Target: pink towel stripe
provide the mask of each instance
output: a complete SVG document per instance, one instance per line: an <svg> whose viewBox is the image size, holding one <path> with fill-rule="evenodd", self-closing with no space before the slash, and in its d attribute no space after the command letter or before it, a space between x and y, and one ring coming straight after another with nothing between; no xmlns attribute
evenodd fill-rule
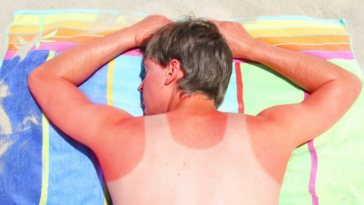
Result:
<svg viewBox="0 0 364 205"><path fill-rule="evenodd" d="M233 62L236 63L254 63L259 64L259 63L254 61L243 59L233 59Z"/></svg>
<svg viewBox="0 0 364 205"><path fill-rule="evenodd" d="M35 46L34 46L27 52L38 50L51 50L57 52L62 52L78 45L80 44L61 43L54 43L52 44L41 44L37 50ZM8 51L10 52L7 52L4 59L6 60L9 59L13 58L16 54L18 52L12 51Z"/></svg>
<svg viewBox="0 0 364 205"><path fill-rule="evenodd" d="M4 60L12 59L16 53L17 52L7 52L5 55Z"/></svg>
<svg viewBox="0 0 364 205"><path fill-rule="evenodd" d="M304 92L304 99L306 99L310 94L306 92Z"/></svg>
<svg viewBox="0 0 364 205"><path fill-rule="evenodd" d="M314 147L314 143L313 140L312 140L308 142L308 146L311 156L311 169L309 187L309 193L311 194L312 198L312 204L314 205L318 205L318 198L316 194L315 186L317 173L318 164L318 160L316 151Z"/></svg>
<svg viewBox="0 0 364 205"><path fill-rule="evenodd" d="M315 185L316 187L316 180L318 165L318 159L317 154L315 149L313 140L312 140L308 142L308 147L311 157L311 168L309 186L309 193L311 194L312 198L312 203L313 205L317 205L319 204L317 195L316 194ZM304 99L306 99L310 94L306 92L304 92Z"/></svg>
<svg viewBox="0 0 364 205"><path fill-rule="evenodd" d="M233 62L236 63L245 63L243 60L239 59L233 59Z"/></svg>
<svg viewBox="0 0 364 205"><path fill-rule="evenodd" d="M329 52L321 51L323 52L317 51L302 51L300 52L308 54L324 59L324 60L335 59L344 59L349 60L356 59L351 51L345 51Z"/></svg>
<svg viewBox="0 0 364 205"><path fill-rule="evenodd" d="M143 57L143 53L138 49L132 49L134 50L130 50L128 51L123 53L123 55L135 56L142 57Z"/></svg>

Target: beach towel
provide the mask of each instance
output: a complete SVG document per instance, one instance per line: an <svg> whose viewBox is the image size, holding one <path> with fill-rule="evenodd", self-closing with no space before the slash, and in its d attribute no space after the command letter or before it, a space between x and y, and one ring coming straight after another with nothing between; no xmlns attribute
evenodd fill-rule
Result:
<svg viewBox="0 0 364 205"><path fill-rule="evenodd" d="M100 38L137 22L144 18L147 14L116 11L82 10L66 10L32 11L25 10L15 12L7 31L7 43L4 57L0 64L0 204L111 204L99 163L91 150L66 135L49 121L37 104L28 89L27 82L28 75L33 69L62 52L77 45ZM317 138L297 148L291 155L282 187L279 204L315 204L364 204L364 111L364 95L362 91L359 97L344 117L329 130ZM363 75L354 55L345 20L324 20L301 16L281 16L279 17L260 17L248 22L244 19L228 19L241 23L255 39L280 47L317 56L340 66L356 75L363 81ZM269 107L281 104L298 103L310 95L277 73L263 65L236 59L233 64L233 71L223 104L219 107L219 111L244 113L254 115ZM95 104L114 106L125 110L135 116L143 115L139 93L137 88L142 80L140 76L142 55L138 50L132 50L117 57L102 67L91 77L79 87Z"/></svg>

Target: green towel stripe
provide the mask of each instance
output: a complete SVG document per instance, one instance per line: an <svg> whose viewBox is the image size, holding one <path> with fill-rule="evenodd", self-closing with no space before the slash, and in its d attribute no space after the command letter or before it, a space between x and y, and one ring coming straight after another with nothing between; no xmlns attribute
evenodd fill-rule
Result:
<svg viewBox="0 0 364 205"><path fill-rule="evenodd" d="M240 64L241 68L244 87L244 101L245 113L251 115L256 115L265 109L277 105L303 102L303 91L284 77L267 67L263 65L259 64L254 64L246 63L244 64Z"/></svg>
<svg viewBox="0 0 364 205"><path fill-rule="evenodd" d="M47 117L42 112L42 118L43 138L42 157L42 182L41 195L39 205L45 205L47 202L48 187L49 167L49 123Z"/></svg>

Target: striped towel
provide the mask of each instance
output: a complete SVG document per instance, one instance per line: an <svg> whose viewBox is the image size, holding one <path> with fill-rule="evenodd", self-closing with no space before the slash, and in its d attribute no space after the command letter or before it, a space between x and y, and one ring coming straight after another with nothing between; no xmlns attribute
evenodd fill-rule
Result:
<svg viewBox="0 0 364 205"><path fill-rule="evenodd" d="M64 51L78 45L107 35L141 20L146 14L115 11L79 10L54 10L52 11L19 11L14 13L12 21L8 28L5 56L0 64L0 204L110 204L100 165L92 151L63 133L52 124L42 113L29 92L27 85L27 77L34 68ZM364 97L363 91L353 106L337 124L318 138L299 147L293 152L288 165L280 197L280 204L364 204L364 180L362 176L364 172L364 136L364 114ZM345 20L320 20L302 16L283 16L279 17L260 17L253 23L242 24L254 38L276 46L316 56L334 63L355 74L363 81L363 76L352 51L350 37L346 30ZM301 102L308 94L277 73L262 65L234 59L233 71L224 102L219 110L229 112L238 112L254 115L267 108L275 105ZM118 57L102 67L87 81L78 87L96 104L114 106L125 110L135 116L143 115L138 88L141 81L139 76L142 57L138 50L133 50ZM229 19L241 23L244 19Z"/></svg>

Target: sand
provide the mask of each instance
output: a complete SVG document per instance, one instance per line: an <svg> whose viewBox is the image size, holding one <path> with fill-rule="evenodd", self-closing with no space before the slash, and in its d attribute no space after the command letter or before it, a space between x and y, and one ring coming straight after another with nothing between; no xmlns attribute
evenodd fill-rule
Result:
<svg viewBox="0 0 364 205"><path fill-rule="evenodd" d="M128 0L77 0L50 0L46 1L42 0L2 0L0 16L1 19L0 24L0 58L3 59L4 53L6 46L6 29L11 20L12 13L18 10L46 10L79 9L112 10L140 12L150 14L160 14L172 19L193 12L196 17L203 17L215 19L238 18L255 19L253 18L260 16L302 15L320 19L338 19L345 18L349 27L349 31L352 37L354 51L360 66L364 71L364 17L361 13L364 8L364 0L308 0L304 1L300 0L278 0L274 1L270 0L254 0L256 1L240 0L221 1L215 0L182 0L177 1L161 0L150 1L140 0L136 0L132 1Z"/></svg>

